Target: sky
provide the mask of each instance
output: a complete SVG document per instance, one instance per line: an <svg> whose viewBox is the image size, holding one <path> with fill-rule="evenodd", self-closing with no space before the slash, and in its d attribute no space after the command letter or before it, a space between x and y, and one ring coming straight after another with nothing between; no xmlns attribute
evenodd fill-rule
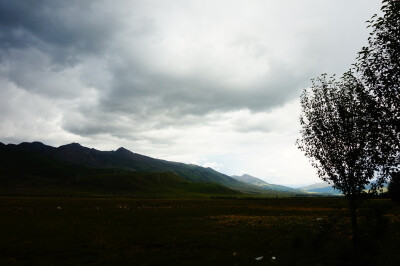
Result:
<svg viewBox="0 0 400 266"><path fill-rule="evenodd" d="M365 21L380 10L381 0L299 0L189 1L76 0L66 1L42 0L34 1L0 0L0 141L4 144L37 141L54 146L77 142L84 146L102 150L115 150L122 146L134 152L162 159L196 164L214 169L228 175L250 174L271 183L298 186L320 182L315 171L295 143L299 137L300 95L302 90L310 86L310 80L324 73L341 75L350 68L362 47L366 45L369 32Z"/></svg>

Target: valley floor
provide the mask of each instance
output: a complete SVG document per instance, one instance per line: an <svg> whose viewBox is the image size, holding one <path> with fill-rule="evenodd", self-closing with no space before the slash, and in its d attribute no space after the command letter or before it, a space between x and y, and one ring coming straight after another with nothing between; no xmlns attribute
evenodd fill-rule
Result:
<svg viewBox="0 0 400 266"><path fill-rule="evenodd" d="M288 198L266 199L155 199L121 198L92 198L22 197L2 196L0 200L0 265L203 265L362 265L400 265L400 208L393 205L390 200L370 200L364 203L359 211L362 245L358 251L353 251L351 239L351 229L346 200L342 198Z"/></svg>

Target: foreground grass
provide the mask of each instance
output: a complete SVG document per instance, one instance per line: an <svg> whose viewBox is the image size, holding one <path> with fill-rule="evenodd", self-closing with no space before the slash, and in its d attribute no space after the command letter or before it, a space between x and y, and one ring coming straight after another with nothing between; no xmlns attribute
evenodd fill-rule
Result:
<svg viewBox="0 0 400 266"><path fill-rule="evenodd" d="M95 264L116 265L315 265L353 265L357 264L372 265L400 265L400 245L399 241L400 225L400 210L388 200L372 200L364 203L359 212L363 244L358 252L352 249L351 238L351 229L346 200L339 198L237 199L143 199L121 198L68 198L46 197L9 197L0 197L0 265L91 265Z"/></svg>

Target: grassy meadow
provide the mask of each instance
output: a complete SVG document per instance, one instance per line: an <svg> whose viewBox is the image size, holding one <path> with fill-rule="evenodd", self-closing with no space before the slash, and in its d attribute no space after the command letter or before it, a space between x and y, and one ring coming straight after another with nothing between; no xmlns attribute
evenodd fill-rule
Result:
<svg viewBox="0 0 400 266"><path fill-rule="evenodd" d="M251 199L218 198L210 199L165 199L77 197L53 197L1 196L0 201L0 265L358 265L400 265L400 209L389 200L379 199L365 201L359 211L359 217L362 245L358 251L352 250L351 227L346 201L342 198L285 198Z"/></svg>

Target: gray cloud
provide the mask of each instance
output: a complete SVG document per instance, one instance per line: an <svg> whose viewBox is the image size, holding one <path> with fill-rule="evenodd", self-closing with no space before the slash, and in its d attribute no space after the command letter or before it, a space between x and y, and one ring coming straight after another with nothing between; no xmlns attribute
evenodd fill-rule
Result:
<svg viewBox="0 0 400 266"><path fill-rule="evenodd" d="M85 61L95 57L104 64L111 78L108 84L99 84L94 76L91 82L99 92L99 103L95 107L105 112L134 113L147 119L157 113L162 112L177 116L188 114L200 115L216 111L227 111L245 108L256 111L268 110L282 104L298 95L298 91L307 85L310 78L324 70L324 64L318 69L314 69L317 63L331 60L336 64L329 55L324 42L329 48L330 37L323 34L324 28L315 30L313 25L302 30L303 37L292 36L287 40L295 42L289 45L299 48L285 50L295 54L280 55L276 47L269 47L264 40L250 32L245 34L241 31L231 31L235 36L227 36L228 41L222 48L232 49L231 53L227 52L225 56L236 56L238 52L243 53L231 62L238 69L228 70L233 65L218 62L225 59L215 59L215 69L206 69L213 65L213 56L219 47L212 47L213 43L200 34L192 33L190 28L176 29L161 23L168 23L172 16L183 9L192 14L193 3L168 9L172 12L160 18L156 17L160 10L155 6L138 1L130 5L116 7L109 2L87 1L40 1L33 3L29 1L0 1L0 26L3 32L0 37L1 59L3 64L8 64L8 71L2 74L22 88L44 94L68 97L80 90L78 86L92 85L83 77L90 76L90 70L83 68L84 75L68 76L74 70L62 71L63 68L78 66L88 67ZM188 52L189 58L175 58L173 53L177 48L168 48L168 38L172 39L172 45L183 41L194 50ZM246 76L256 69L240 67L246 60L253 64L263 60L268 67L259 69L266 72L246 82ZM209 17L205 14L199 16L204 19L213 19L223 27L238 10L229 13L218 10ZM269 42L283 42L279 38L286 38L290 32L279 34L275 32ZM185 67L199 71L177 75L172 69ZM160 69L158 61L169 60L167 69ZM62 77L56 80L61 74L69 80L69 89L62 88L66 82ZM173 33L190 35L180 40ZM188 22L199 30L206 30L196 23ZM74 64L61 67L56 65L67 62ZM291 30L291 25L283 25L284 30ZM191 19L180 14L177 19ZM218 70L219 64L222 75L211 71ZM196 60L203 61L196 69ZM130 11L129 18L124 8ZM211 49L209 53L202 49ZM239 85L232 85L235 80ZM125 5L130 2L120 2ZM245 75L242 81L240 75ZM213 16L220 16L219 20ZM209 35L213 35L212 28Z"/></svg>
<svg viewBox="0 0 400 266"><path fill-rule="evenodd" d="M5 0L0 2L0 28L1 32L0 39L0 47L3 49L24 49L34 47L42 51L51 55L51 59L57 64L74 63L84 54L91 54L96 56L103 51L107 45L113 38L113 34L118 26L118 17L111 16L101 5L97 5L97 1L53 1L49 0L29 1L18 0L14 1L9 1Z"/></svg>

